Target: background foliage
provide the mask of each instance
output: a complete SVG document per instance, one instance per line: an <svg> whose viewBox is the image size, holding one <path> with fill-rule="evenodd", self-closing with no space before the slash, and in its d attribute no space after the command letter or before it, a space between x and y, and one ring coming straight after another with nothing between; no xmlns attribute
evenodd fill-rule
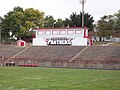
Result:
<svg viewBox="0 0 120 90"><path fill-rule="evenodd" d="M100 21L99 19L96 27L99 32L98 31L99 35L99 36L106 37L114 36L116 33L120 33L120 9L118 12L113 15L105 15L102 17L101 17Z"/></svg>

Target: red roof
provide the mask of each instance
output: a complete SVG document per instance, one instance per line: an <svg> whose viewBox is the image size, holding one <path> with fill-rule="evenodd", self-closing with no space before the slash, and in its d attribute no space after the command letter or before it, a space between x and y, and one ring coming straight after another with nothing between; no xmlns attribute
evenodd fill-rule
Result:
<svg viewBox="0 0 120 90"><path fill-rule="evenodd" d="M32 30L50 30L53 29L51 30L63 29L82 29L82 27L67 27L65 28L35 28ZM85 27L84 29L89 29Z"/></svg>

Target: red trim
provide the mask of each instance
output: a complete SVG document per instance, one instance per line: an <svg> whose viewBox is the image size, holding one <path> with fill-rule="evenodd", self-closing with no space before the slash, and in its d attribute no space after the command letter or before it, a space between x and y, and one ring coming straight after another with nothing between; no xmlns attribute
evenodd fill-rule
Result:
<svg viewBox="0 0 120 90"><path fill-rule="evenodd" d="M36 38L36 32L33 32L32 35L33 38Z"/></svg>
<svg viewBox="0 0 120 90"><path fill-rule="evenodd" d="M86 34L87 29L85 27L84 32L84 38L88 38L90 41L90 45L93 45L92 38L90 36L86 35L87 33Z"/></svg>
<svg viewBox="0 0 120 90"><path fill-rule="evenodd" d="M65 30L74 29L83 29L80 27L70 27L68 28L33 28L33 30L59 30L62 29L60 30L64 29L62 30L67 29ZM82 28L85 29L89 29L87 28Z"/></svg>
<svg viewBox="0 0 120 90"><path fill-rule="evenodd" d="M34 34L31 36L34 38L36 38L36 35Z"/></svg>
<svg viewBox="0 0 120 90"><path fill-rule="evenodd" d="M93 44L92 38L90 36L88 37L90 41L90 45L92 46Z"/></svg>

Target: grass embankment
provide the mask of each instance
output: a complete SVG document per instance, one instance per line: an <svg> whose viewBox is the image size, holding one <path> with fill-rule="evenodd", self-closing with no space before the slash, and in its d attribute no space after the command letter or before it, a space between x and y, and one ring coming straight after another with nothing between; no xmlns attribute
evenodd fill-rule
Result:
<svg viewBox="0 0 120 90"><path fill-rule="evenodd" d="M13 67L0 67L0 90L120 90L120 70L96 70L74 69L56 68L31 68Z"/></svg>
<svg viewBox="0 0 120 90"><path fill-rule="evenodd" d="M111 46L120 46L120 42L115 42L110 45Z"/></svg>
<svg viewBox="0 0 120 90"><path fill-rule="evenodd" d="M108 44L108 46L120 46L120 42L93 42L93 46L102 46L104 44Z"/></svg>
<svg viewBox="0 0 120 90"><path fill-rule="evenodd" d="M100 46L108 42L93 42L93 45L96 46Z"/></svg>

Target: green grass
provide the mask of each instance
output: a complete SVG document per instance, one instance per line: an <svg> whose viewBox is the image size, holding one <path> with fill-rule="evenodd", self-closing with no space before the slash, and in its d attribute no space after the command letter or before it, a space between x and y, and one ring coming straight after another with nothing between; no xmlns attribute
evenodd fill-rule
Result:
<svg viewBox="0 0 120 90"><path fill-rule="evenodd" d="M114 42L114 43L109 46L120 46L120 42Z"/></svg>
<svg viewBox="0 0 120 90"><path fill-rule="evenodd" d="M93 45L96 46L100 46L108 42L93 42Z"/></svg>
<svg viewBox="0 0 120 90"><path fill-rule="evenodd" d="M78 69L74 69L56 68L31 68L13 67L0 67L0 90L120 90L120 70L96 70Z"/></svg>

